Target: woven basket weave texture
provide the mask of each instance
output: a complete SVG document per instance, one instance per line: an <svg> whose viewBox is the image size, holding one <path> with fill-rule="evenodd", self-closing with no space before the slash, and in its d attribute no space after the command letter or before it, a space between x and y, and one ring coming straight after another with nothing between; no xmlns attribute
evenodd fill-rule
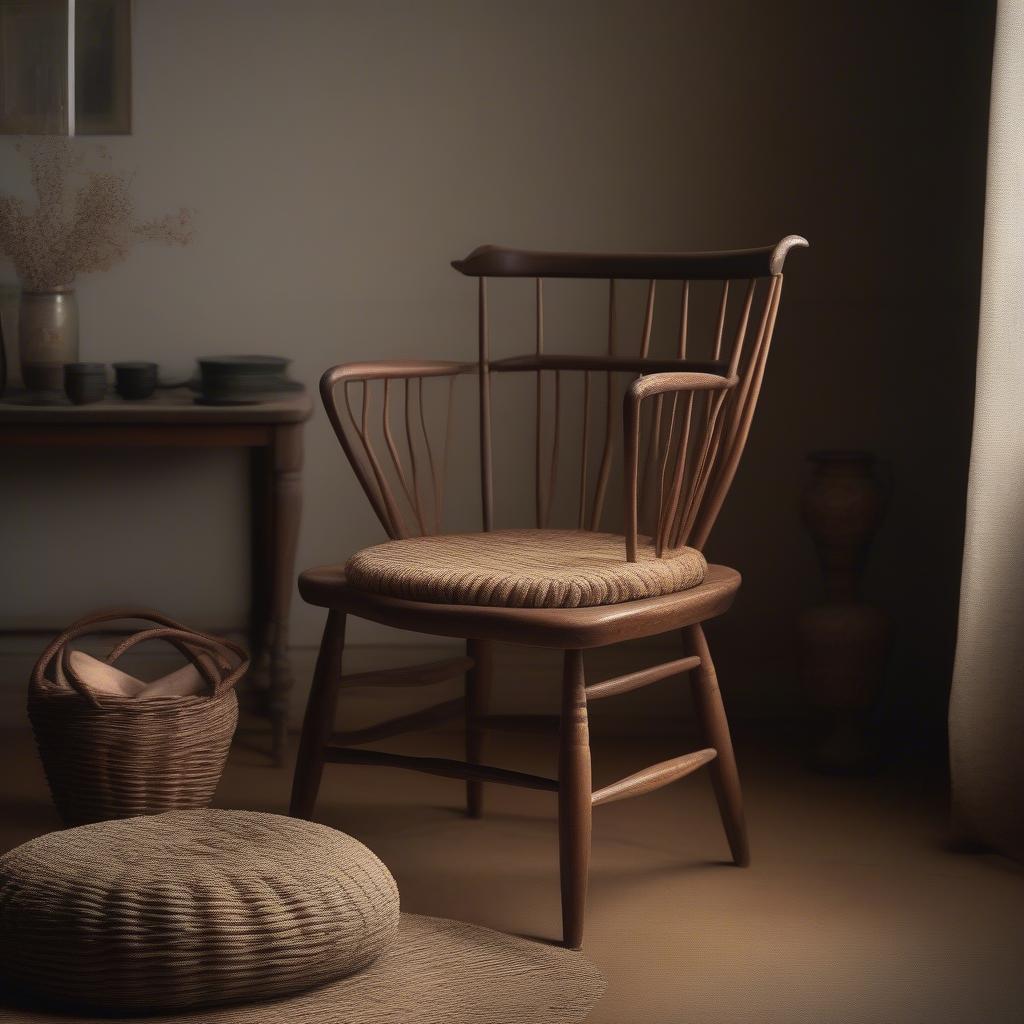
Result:
<svg viewBox="0 0 1024 1024"><path fill-rule="evenodd" d="M30 695L28 709L38 748L55 805L68 826L184 808L205 807L211 802L223 771L238 719L238 703L233 691L218 697L166 697L142 702L124 698L108 698L103 710L90 707L76 694Z"/></svg>
<svg viewBox="0 0 1024 1024"><path fill-rule="evenodd" d="M65 823L72 825L209 805L220 779L238 719L238 704L233 688L250 665L246 651L231 641L199 633L150 610L118 609L96 613L74 624L47 647L34 668L28 694L28 713L53 799ZM121 642L106 661L112 665L128 648L157 639L172 643L207 675L209 693L155 697L144 699L96 693L75 677L68 662L72 642L95 631L99 625L128 619L139 619L159 624Z"/></svg>
<svg viewBox="0 0 1024 1024"><path fill-rule="evenodd" d="M380 958L364 970L340 980L292 995L254 1004L237 1004L174 1012L157 1017L119 1016L119 1024L513 1024L581 1024L606 987L600 972L578 952L509 935L466 923L403 913L396 940ZM111 1018L88 1014L67 1016L18 993L13 998L0 996L1 1024L112 1024Z"/></svg>
<svg viewBox="0 0 1024 1024"><path fill-rule="evenodd" d="M542 530L524 529L418 537L391 541L362 550L350 559L345 568L347 582L359 589L400 598L450 604L508 607L570 608L613 604L665 595L692 588L703 581L707 567L703 554L692 548L679 548L658 559L649 543L640 548L637 562L626 562L623 536L574 530Z"/></svg>
<svg viewBox="0 0 1024 1024"><path fill-rule="evenodd" d="M60 1001L101 1011L144 1012L255 1000L297 991L344 976L373 962L391 944L399 924L399 894L393 878L377 857L353 837L321 825L260 812L211 810L180 811L84 826L35 838L0 858L0 964L9 982Z"/></svg>

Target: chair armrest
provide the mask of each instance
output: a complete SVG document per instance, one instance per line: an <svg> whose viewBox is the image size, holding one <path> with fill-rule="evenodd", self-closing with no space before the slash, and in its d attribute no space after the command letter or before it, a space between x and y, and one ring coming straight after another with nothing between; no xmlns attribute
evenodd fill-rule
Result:
<svg viewBox="0 0 1024 1024"><path fill-rule="evenodd" d="M738 378L703 372L690 372L685 371L654 373L640 377L633 381L626 395L626 405L633 403L638 408L643 399L664 393L715 390L726 390L735 386L738 382Z"/></svg>
<svg viewBox="0 0 1024 1024"><path fill-rule="evenodd" d="M457 375L475 370L477 364L452 361L434 360L387 360L343 363L326 370L320 380L321 397L327 402L337 384L358 381L388 379L411 379L428 377Z"/></svg>
<svg viewBox="0 0 1024 1024"><path fill-rule="evenodd" d="M421 533L426 532L432 515L434 529L440 529L441 482L429 444L422 406L422 380L429 378L450 378L476 371L476 363L433 360L388 360L340 364L327 370L320 379L320 394L332 427L355 474L374 511L390 537L394 539L411 535L399 506L398 494L404 494ZM433 510L423 505L413 462L411 479L405 471L399 449L389 423L389 387L392 381L414 381L420 381L419 426L426 442L433 499ZM375 381L383 381L383 402L379 409L380 427L386 452L378 456L370 436L371 384ZM362 406L358 419L349 401L347 386L354 383L363 385ZM390 486L382 464L389 456L399 485L398 493ZM351 425L351 436L346 426L335 394L340 384L344 393L344 403ZM412 445L408 382L405 399L406 437ZM449 392L449 423L451 415L451 396Z"/></svg>
<svg viewBox="0 0 1024 1024"><path fill-rule="evenodd" d="M738 383L737 378L702 372L664 372L645 375L634 380L625 394L623 406L625 526L627 561L637 562L639 507L639 454L641 407L644 400L653 397L660 398L655 417L661 416L661 397L671 393L676 399L681 393L689 396L686 434L677 441L673 472L665 505L664 496L660 494L654 545L659 558L667 540L671 538L673 524L677 515L687 460L690 459L690 486L687 500L700 502L703 486L697 478L698 473L709 473L714 456L713 448L721 425L720 413L728 392ZM694 393L707 392L706 413L702 427L705 435L693 442L692 452L688 450L690 418ZM668 464L672 440L672 420L662 441L662 451L655 453L664 466Z"/></svg>

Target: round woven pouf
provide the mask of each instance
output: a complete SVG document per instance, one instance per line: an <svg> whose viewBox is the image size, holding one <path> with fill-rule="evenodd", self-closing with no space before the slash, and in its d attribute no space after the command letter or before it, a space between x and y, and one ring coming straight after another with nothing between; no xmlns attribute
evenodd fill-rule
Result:
<svg viewBox="0 0 1024 1024"><path fill-rule="evenodd" d="M124 1013L189 1008L282 995L339 978L371 963L391 945L399 925L399 894L390 872L368 848L344 833L316 824L262 812L210 810L182 811L93 824L44 835L0 857L0 968L9 983L79 1007Z"/></svg>

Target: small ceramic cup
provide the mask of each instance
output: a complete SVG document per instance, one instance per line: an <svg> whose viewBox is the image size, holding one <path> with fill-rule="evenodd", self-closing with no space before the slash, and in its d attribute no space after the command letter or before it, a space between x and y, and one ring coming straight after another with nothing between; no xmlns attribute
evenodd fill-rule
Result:
<svg viewBox="0 0 1024 1024"><path fill-rule="evenodd" d="M113 364L116 377L116 390L123 399L132 401L148 399L156 389L158 378L158 364L151 362L118 362Z"/></svg>
<svg viewBox="0 0 1024 1024"><path fill-rule="evenodd" d="M78 405L99 402L104 398L107 388L106 365L102 363L70 363L64 365L64 385L67 396L73 403Z"/></svg>

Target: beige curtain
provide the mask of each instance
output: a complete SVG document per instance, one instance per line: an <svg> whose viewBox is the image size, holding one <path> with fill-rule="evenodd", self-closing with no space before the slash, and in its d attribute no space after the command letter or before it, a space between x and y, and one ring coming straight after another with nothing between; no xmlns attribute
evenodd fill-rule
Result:
<svg viewBox="0 0 1024 1024"><path fill-rule="evenodd" d="M954 825L962 838L976 840L1024 861L1024 0L1001 0L998 11L993 69L975 416L971 458L958 639L949 717Z"/></svg>

